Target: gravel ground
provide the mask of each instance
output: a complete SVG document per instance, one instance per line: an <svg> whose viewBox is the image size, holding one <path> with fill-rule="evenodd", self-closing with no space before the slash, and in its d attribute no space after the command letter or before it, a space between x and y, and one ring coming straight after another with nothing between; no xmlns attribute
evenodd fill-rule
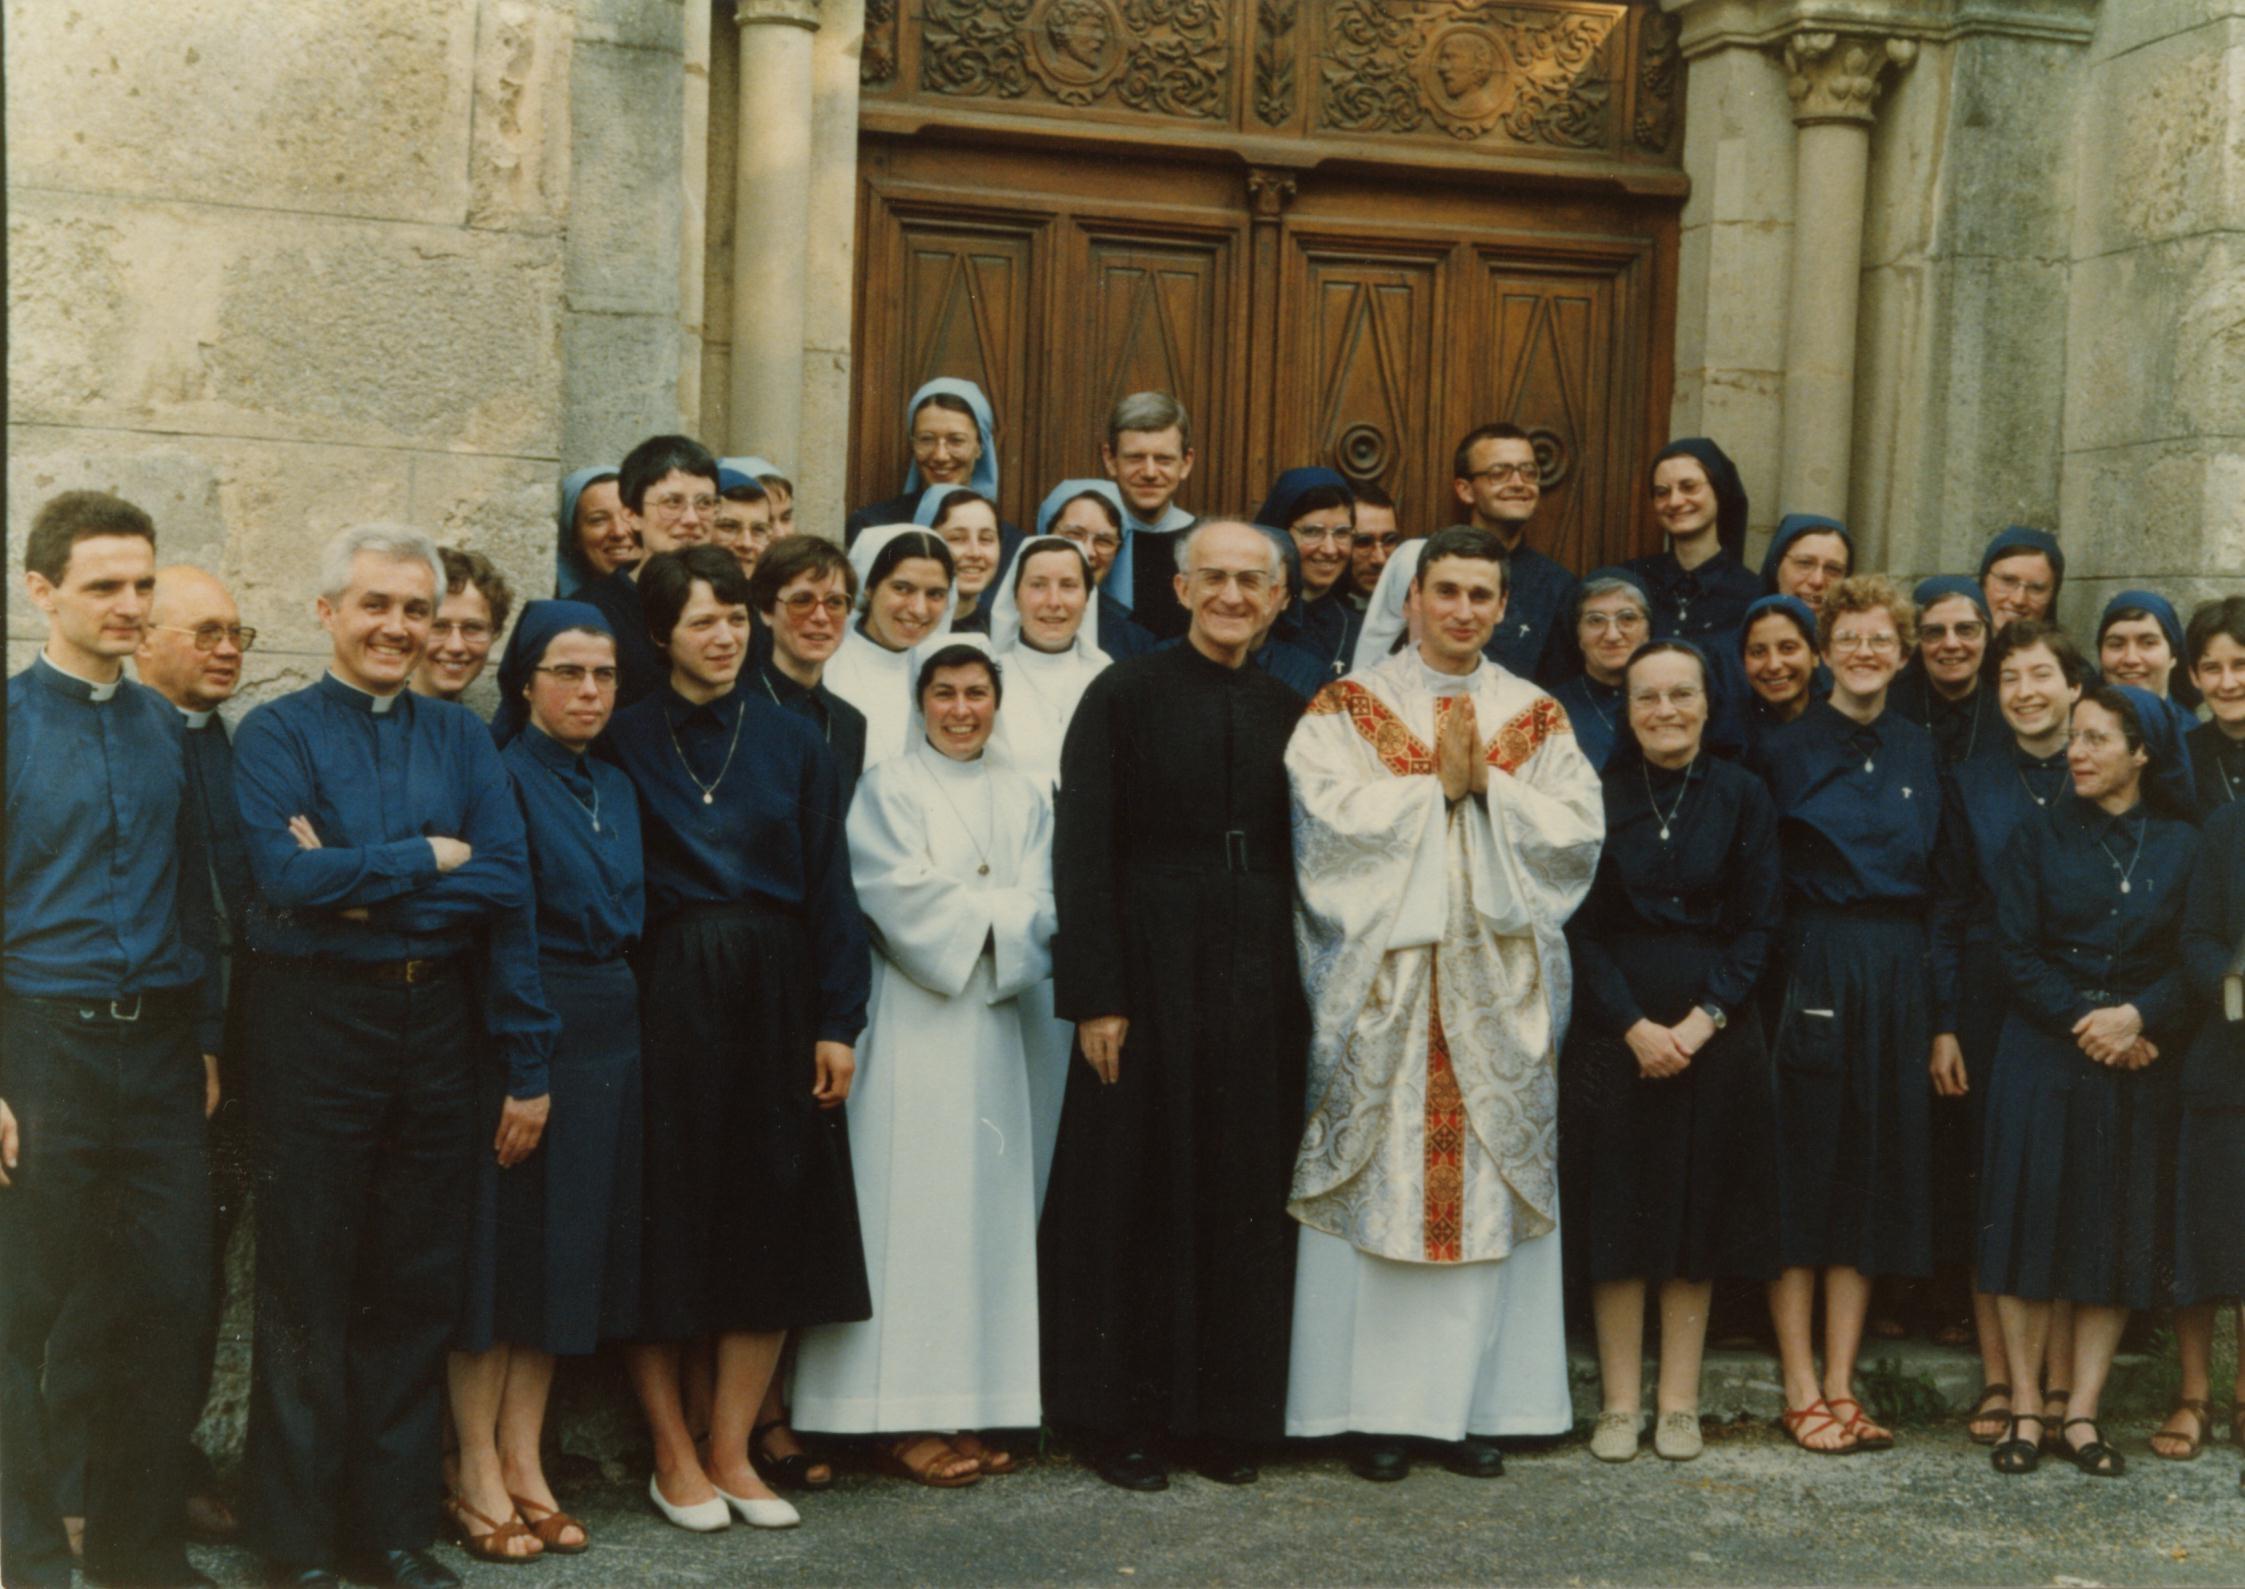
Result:
<svg viewBox="0 0 2245 1589"><path fill-rule="evenodd" d="M2124 1477L2098 1481L2054 1462L2027 1478L2001 1477L1954 1426L1904 1431L1896 1451L1837 1459L1799 1455L1764 1423L1711 1428L1707 1453L1696 1462L1598 1466L1580 1439L1513 1451L1504 1479L1471 1482L1427 1465L1403 1483L1376 1487L1353 1478L1331 1448L1291 1447L1253 1487L1231 1489L1182 1473L1164 1495L1117 1492L1065 1457L1052 1456L962 1492L933 1492L847 1467L836 1489L803 1503L805 1526L792 1532L688 1536L656 1518L638 1487L597 1480L562 1488L597 1540L591 1552L518 1568L474 1567L448 1545L441 1554L474 1583L513 1586L1111 1582L1137 1584L2074 1584L2245 1584L2245 1509L2235 1448L2221 1443L2192 1465L2154 1460L2144 1442L2147 1419L2110 1429L2130 1460ZM230 1585L258 1583L257 1561L243 1550L197 1550L198 1564Z"/></svg>

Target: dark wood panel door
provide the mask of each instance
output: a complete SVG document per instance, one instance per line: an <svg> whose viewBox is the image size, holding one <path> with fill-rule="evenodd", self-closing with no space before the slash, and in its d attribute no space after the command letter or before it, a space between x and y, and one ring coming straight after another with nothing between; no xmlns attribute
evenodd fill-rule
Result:
<svg viewBox="0 0 2245 1589"><path fill-rule="evenodd" d="M1673 271L1674 212L1572 195L1336 174L1290 173L1016 149L963 148L869 135L863 144L852 478L854 504L893 495L908 463L901 404L921 381L947 373L977 380L998 410L1002 511L1027 527L1046 488L1066 476L1097 474L1106 413L1119 395L1148 387L1174 392L1194 415L1198 464L1183 500L1201 513L1252 511L1280 469L1316 463L1388 489L1414 531L1455 521L1450 459L1457 437L1486 420L1511 419L1535 435L1547 491L1537 544L1579 570L1635 554L1653 541L1636 478L1659 441L1668 399L1664 300L1655 287Z"/></svg>

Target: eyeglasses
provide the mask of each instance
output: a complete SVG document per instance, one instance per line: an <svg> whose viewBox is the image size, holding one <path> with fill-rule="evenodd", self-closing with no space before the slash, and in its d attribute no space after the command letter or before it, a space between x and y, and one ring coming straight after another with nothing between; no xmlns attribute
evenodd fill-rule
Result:
<svg viewBox="0 0 2245 1589"><path fill-rule="evenodd" d="M699 515L712 515L716 510L720 499L713 494L688 495L674 491L652 499L651 506L665 518L675 518L683 515L690 506Z"/></svg>
<svg viewBox="0 0 2245 1589"><path fill-rule="evenodd" d="M488 644L493 636L493 628L489 623L477 620L445 620L439 619L432 622L430 634L433 640L456 635L461 642L471 645Z"/></svg>
<svg viewBox="0 0 2245 1589"><path fill-rule="evenodd" d="M913 450L917 453L931 453L964 454L979 447L979 438L975 436L943 435L928 433L916 433L910 439Z"/></svg>
<svg viewBox="0 0 2245 1589"><path fill-rule="evenodd" d="M1579 621L1581 626L1594 632L1612 631L1620 632L1643 627L1647 621L1645 613L1633 610L1616 612L1594 612L1582 614Z"/></svg>
<svg viewBox="0 0 2245 1589"><path fill-rule="evenodd" d="M2100 751L2116 743L2124 742L2125 735L2102 729L2081 729L2071 731L2068 736L2068 746L2080 746L2093 752Z"/></svg>
<svg viewBox="0 0 2245 1589"><path fill-rule="evenodd" d="M1684 708L1696 705L1704 699L1705 693L1699 686L1678 686L1664 691L1650 689L1630 691L1629 702L1632 708L1649 708L1662 705Z"/></svg>
<svg viewBox="0 0 2245 1589"><path fill-rule="evenodd" d="M1807 574L1821 571L1829 579L1837 580L1847 576L1847 565L1841 562L1823 559L1809 553L1789 554L1782 559L1783 565L1797 573Z"/></svg>
<svg viewBox="0 0 2245 1589"><path fill-rule="evenodd" d="M1257 570L1231 571L1208 569L1192 571L1188 581L1194 588L1207 595L1217 595L1236 584L1242 594L1251 598L1261 598L1273 588L1275 582L1269 573Z"/></svg>
<svg viewBox="0 0 2245 1589"><path fill-rule="evenodd" d="M254 628L237 625L224 625L214 621L191 627L160 624L150 627L193 636L194 649L201 652L214 651L222 639L230 640L238 650L246 653L254 646L258 631Z"/></svg>
<svg viewBox="0 0 2245 1589"><path fill-rule="evenodd" d="M779 604L792 619L800 620L808 617L815 611L822 611L834 618L842 618L849 609L849 598L840 594L821 595L808 592L796 592L780 598Z"/></svg>
<svg viewBox="0 0 2245 1589"><path fill-rule="evenodd" d="M1831 650L1836 654L1847 655L1866 650L1874 655L1891 655L1899 650L1899 638L1890 632L1867 636L1853 634L1833 636L1830 642Z"/></svg>
<svg viewBox="0 0 2245 1589"><path fill-rule="evenodd" d="M1400 547L1405 537L1398 531L1383 534L1361 533L1356 534L1353 541L1353 548L1358 551L1369 551L1376 548L1392 553Z"/></svg>
<svg viewBox="0 0 2245 1589"><path fill-rule="evenodd" d="M1095 551L1111 553L1118 551L1121 544L1120 534L1113 532L1088 533L1080 530L1063 529L1055 532L1060 537L1080 546L1087 546Z"/></svg>
<svg viewBox="0 0 2245 1589"><path fill-rule="evenodd" d="M2050 596L2053 586L2047 581L2030 581L2014 574L1994 572L1985 580L1990 593L1999 592L2009 595L2026 595L2039 599Z"/></svg>
<svg viewBox="0 0 2245 1589"><path fill-rule="evenodd" d="M1500 484L1510 481L1540 481L1540 465L1531 459L1525 462L1499 463L1474 472L1468 477L1474 479L1487 479L1494 483Z"/></svg>
<svg viewBox="0 0 2245 1589"><path fill-rule="evenodd" d="M1925 624L1920 627L1921 641L1937 644L1949 638L1968 643L1982 639L1987 631L1987 624L1978 620L1964 620L1951 625Z"/></svg>
<svg viewBox="0 0 2245 1589"><path fill-rule="evenodd" d="M615 666L586 667L580 664L537 665L534 671L548 674L562 684L571 688L581 688L589 675L600 689L613 689L618 683L619 671Z"/></svg>
<svg viewBox="0 0 2245 1589"><path fill-rule="evenodd" d="M1353 533L1347 525L1321 526L1302 524L1290 527L1290 533L1299 541L1306 545L1325 545L1352 546L1354 538Z"/></svg>

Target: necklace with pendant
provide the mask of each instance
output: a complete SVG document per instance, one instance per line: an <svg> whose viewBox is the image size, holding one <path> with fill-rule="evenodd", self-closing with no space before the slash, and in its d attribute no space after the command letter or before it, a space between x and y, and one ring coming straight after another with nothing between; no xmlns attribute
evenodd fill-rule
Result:
<svg viewBox="0 0 2245 1589"><path fill-rule="evenodd" d="M1640 769L1652 813L1659 822L1658 837L1664 843L1668 842L1673 824L1688 793L1691 763L1686 764L1675 802L1667 813L1662 813L1650 781L1647 764L1640 762Z"/></svg>
<svg viewBox="0 0 2245 1589"><path fill-rule="evenodd" d="M774 705L785 708L772 683L769 674L760 669L758 676ZM831 746L831 719L821 718L821 729L826 742Z"/></svg>
<svg viewBox="0 0 2245 1589"><path fill-rule="evenodd" d="M2116 872L2120 872L2119 892L2125 896L2133 890L2130 879L2142 852L2147 825L2138 829L2135 848L2125 869L2100 835L2098 842L2100 849L2104 851Z"/></svg>
<svg viewBox="0 0 2245 1589"><path fill-rule="evenodd" d="M556 773L556 778L565 792L581 809L586 811L590 819L592 831L598 833L602 831L600 816L600 798L597 782L593 786L593 797L590 806Z"/></svg>
<svg viewBox="0 0 2245 1589"><path fill-rule="evenodd" d="M745 718L745 710L738 710L727 754L715 780L705 784L694 770L684 751L675 726L666 721L674 747L690 779L701 793L702 803L706 806L713 805L715 793L727 774L738 746L742 722Z"/></svg>
<svg viewBox="0 0 2245 1589"><path fill-rule="evenodd" d="M932 779L939 793L952 811L960 826L974 846L980 863L977 869L977 876L987 877L991 870L988 847L975 833L945 785L945 778L940 774L935 774ZM990 815L994 838L996 814L993 808ZM983 782L987 783L987 773L985 769Z"/></svg>

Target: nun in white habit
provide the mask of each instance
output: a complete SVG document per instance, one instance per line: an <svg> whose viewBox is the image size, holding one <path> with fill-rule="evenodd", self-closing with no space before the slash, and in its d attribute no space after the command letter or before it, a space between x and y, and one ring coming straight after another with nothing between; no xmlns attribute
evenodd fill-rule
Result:
<svg viewBox="0 0 2245 1589"><path fill-rule="evenodd" d="M1059 536L1043 535L1026 539L995 598L990 624L993 649L1006 673L1006 706L1000 731L1009 761L1049 795L1057 791L1061 751L1070 721L1088 684L1111 663L1097 645L1096 586L1082 548ZM1068 1074L1075 1052L1075 1024L1053 1015L1053 985L1048 979L1023 992L1019 1000L1028 1057L1037 1207L1041 1209L1053 1157Z"/></svg>
<svg viewBox="0 0 2245 1589"><path fill-rule="evenodd" d="M867 769L847 822L853 876L875 947L870 1012L848 1109L853 1163L873 1311L870 1321L805 1331L797 1364L793 1415L798 1429L903 1435L890 1449L890 1462L918 1481L948 1488L1011 1465L972 1431L1035 1427L1041 1422L1035 1208L1027 1070L1017 995L1048 978L1055 913L1050 873L1051 817L1045 790L1007 764L992 731L1007 689L983 637L965 634L918 647L912 660L917 691L906 691L911 739L906 751Z"/></svg>
<svg viewBox="0 0 2245 1589"><path fill-rule="evenodd" d="M914 685L913 650L950 636L956 600L955 564L942 537L914 523L897 523L866 530L847 553L859 582L858 610L820 678L826 688L857 708L867 720L864 770L901 753L910 743Z"/></svg>
<svg viewBox="0 0 2245 1589"><path fill-rule="evenodd" d="M1407 640L1416 640L1414 617L1408 605L1425 542L1423 537L1406 540L1390 557L1370 598L1354 651L1350 671L1359 673L1389 657Z"/></svg>

